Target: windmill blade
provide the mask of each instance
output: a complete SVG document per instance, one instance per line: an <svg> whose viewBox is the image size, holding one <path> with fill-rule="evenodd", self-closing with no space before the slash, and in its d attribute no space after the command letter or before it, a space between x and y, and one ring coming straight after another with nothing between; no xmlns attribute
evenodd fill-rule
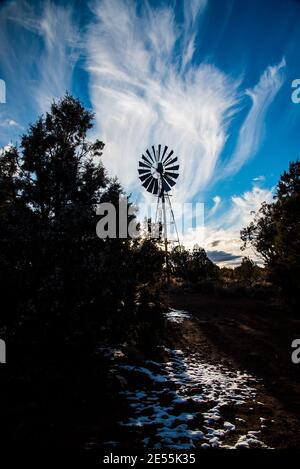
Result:
<svg viewBox="0 0 300 469"><path fill-rule="evenodd" d="M171 151L167 157L166 157L162 160L163 164L167 164L166 163L171 157L174 153L174 152L172 149Z"/></svg>
<svg viewBox="0 0 300 469"><path fill-rule="evenodd" d="M155 161L150 153L148 149L147 148L146 152L149 158L152 163L150 164L155 163Z"/></svg>
<svg viewBox="0 0 300 469"><path fill-rule="evenodd" d="M168 192L171 188L163 176L162 181L162 186L164 190L164 191Z"/></svg>
<svg viewBox="0 0 300 469"><path fill-rule="evenodd" d="M149 185L153 178L152 175L151 176L147 176L149 177L145 180L144 181L142 184L142 186L146 188L147 189Z"/></svg>
<svg viewBox="0 0 300 469"><path fill-rule="evenodd" d="M162 163L163 161L163 160L168 149L168 146L165 146L161 159Z"/></svg>
<svg viewBox="0 0 300 469"><path fill-rule="evenodd" d="M150 171L151 167L149 164L146 164L140 161L139 164L139 166L145 168L149 168Z"/></svg>
<svg viewBox="0 0 300 469"><path fill-rule="evenodd" d="M146 156L142 155L142 159L151 167L153 162L145 157Z"/></svg>
<svg viewBox="0 0 300 469"><path fill-rule="evenodd" d="M164 174L165 175L168 177L170 177L174 179L177 179L179 175L179 173L174 173L166 171Z"/></svg>
<svg viewBox="0 0 300 469"><path fill-rule="evenodd" d="M176 162L178 159L176 156L175 158L170 161L169 161L165 163L164 164L165 168L166 168L170 165Z"/></svg>
<svg viewBox="0 0 300 469"><path fill-rule="evenodd" d="M164 174L162 178L164 182L165 180L171 187L175 185L176 181L174 181L170 178Z"/></svg>
<svg viewBox="0 0 300 469"><path fill-rule="evenodd" d="M151 173L151 172L140 176L139 177L142 182L143 181L149 177L153 177Z"/></svg>
<svg viewBox="0 0 300 469"><path fill-rule="evenodd" d="M155 161L158 161L156 153L154 146L152 146L152 150L154 157Z"/></svg>
<svg viewBox="0 0 300 469"><path fill-rule="evenodd" d="M165 171L178 171L179 169L179 165L177 165L175 166L170 167L166 168L165 167Z"/></svg>
<svg viewBox="0 0 300 469"><path fill-rule="evenodd" d="M158 161L160 161L161 148L161 144L159 144L158 147Z"/></svg>
<svg viewBox="0 0 300 469"><path fill-rule="evenodd" d="M151 170L149 169L138 169L138 172L140 175L145 174L149 174L149 175L151 174Z"/></svg>
<svg viewBox="0 0 300 469"><path fill-rule="evenodd" d="M147 188L147 192L148 190L151 194L153 189L153 188L155 184L156 179L154 178L152 178L152 179L148 187Z"/></svg>

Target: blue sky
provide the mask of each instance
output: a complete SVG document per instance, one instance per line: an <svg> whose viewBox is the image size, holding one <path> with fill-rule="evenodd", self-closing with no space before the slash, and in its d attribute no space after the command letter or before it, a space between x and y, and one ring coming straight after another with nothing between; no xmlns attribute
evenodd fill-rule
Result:
<svg viewBox="0 0 300 469"><path fill-rule="evenodd" d="M149 197L140 187L136 169L139 156L149 145L161 143L172 147L180 160L180 176L173 194L173 202L203 202L205 206L205 225L181 236L188 247L197 242L205 247L213 259L230 264L238 262L241 254L240 249L239 231L251 218L250 211L258 209L262 201L272 199L272 191L280 175L290 161L299 157L300 104L291 102L292 81L300 77L300 0L187 0L167 1L101 0L88 2L64 1L15 1L3 1L0 5L0 78L6 81L6 104L0 104L0 147L16 141L39 114L47 110L53 99L59 99L67 89L95 112L96 118L93 136L103 139L106 144L104 162L111 175L117 175L125 188L137 202L150 201Z"/></svg>

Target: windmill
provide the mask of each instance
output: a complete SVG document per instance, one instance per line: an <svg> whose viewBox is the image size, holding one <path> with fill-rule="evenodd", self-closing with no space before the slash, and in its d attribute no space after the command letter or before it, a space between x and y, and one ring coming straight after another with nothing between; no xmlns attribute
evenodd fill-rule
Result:
<svg viewBox="0 0 300 469"><path fill-rule="evenodd" d="M162 145L158 145L156 149L153 145L152 151L148 149L142 156L139 164L138 173L143 187L152 194L157 197L157 203L155 219L155 226L162 226L163 230L167 276L168 284L170 279L168 252L168 233L167 226L166 203L167 202L171 217L171 222L174 226L177 238L178 245L180 246L178 234L173 210L171 204L169 192L176 183L179 173L178 158L174 154L173 150L170 151L166 145L162 150Z"/></svg>

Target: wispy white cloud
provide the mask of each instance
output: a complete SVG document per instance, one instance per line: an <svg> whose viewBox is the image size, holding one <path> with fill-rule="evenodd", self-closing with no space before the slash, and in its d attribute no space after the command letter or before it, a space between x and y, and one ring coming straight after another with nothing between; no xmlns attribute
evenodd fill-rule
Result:
<svg viewBox="0 0 300 469"><path fill-rule="evenodd" d="M37 21L36 26L36 31L40 36L42 40L42 52L38 63L39 75L39 85L36 90L35 97L39 109L42 111L48 110L50 105L53 101L61 98L67 91L72 89L72 80L74 68L79 56L80 46L80 38L79 29L77 25L75 12L72 7L67 5L63 6L54 3L46 2L44 8L42 15Z"/></svg>
<svg viewBox="0 0 300 469"><path fill-rule="evenodd" d="M2 122L20 122L26 125L39 114L47 110L54 99L60 99L67 90L72 90L72 77L76 60L78 59L80 38L78 32L76 16L72 6L49 1L38 3L21 0L19 2L9 1L0 8L0 65L5 74L7 89L6 104L0 108L1 113L0 118ZM16 138L20 130L15 126L11 125L1 129L1 140Z"/></svg>
<svg viewBox="0 0 300 469"><path fill-rule="evenodd" d="M254 178L253 179L254 182L264 182L266 178L264 177L266 176L261 175L259 176L258 176Z"/></svg>
<svg viewBox="0 0 300 469"><path fill-rule="evenodd" d="M15 120L11 119L4 119L2 122L0 119L0 126L5 126L18 127L22 128Z"/></svg>
<svg viewBox="0 0 300 469"><path fill-rule="evenodd" d="M265 118L270 106L281 87L284 80L283 70L286 65L284 57L280 63L274 66L269 66L262 74L258 83L254 88L246 90L245 94L251 99L251 108L240 130L238 139L235 151L227 166L223 175L236 173L244 164L247 161L255 156L261 144L264 132L264 124Z"/></svg>
<svg viewBox="0 0 300 469"><path fill-rule="evenodd" d="M195 43L198 30L197 27L197 20L202 12L204 12L207 4L207 0L192 0L184 2L184 23L183 27L182 48L182 57L181 70L184 71L187 66L190 65L196 48Z"/></svg>
<svg viewBox="0 0 300 469"><path fill-rule="evenodd" d="M215 215L215 214L219 207L221 203L221 197L217 195L216 196L212 198L214 199L213 200L214 204L210 211L209 210L209 215L210 217L214 215Z"/></svg>
<svg viewBox="0 0 300 469"><path fill-rule="evenodd" d="M183 28L179 28L175 20L172 6L157 8L147 6L137 13L134 2L114 0L104 0L92 3L93 24L89 27L86 40L87 64L90 75L90 93L97 120L97 132L107 143L104 161L111 174L118 174L126 189L140 191L140 186L137 177L137 163L140 156L149 145L161 143L172 147L180 159L180 176L174 192L177 201L187 201L193 198L211 179L219 156L227 137L228 124L238 98L238 83L212 65L203 63L195 67L192 60L194 49L191 45L194 39L194 25L205 6L205 1L185 2L185 18ZM186 52L179 56L176 52L178 48ZM183 74L182 64L186 70Z"/></svg>

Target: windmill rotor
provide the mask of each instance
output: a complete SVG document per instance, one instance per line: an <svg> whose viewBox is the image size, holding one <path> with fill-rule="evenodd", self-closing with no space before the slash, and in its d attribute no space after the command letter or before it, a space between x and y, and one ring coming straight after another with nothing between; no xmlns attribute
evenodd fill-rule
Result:
<svg viewBox="0 0 300 469"><path fill-rule="evenodd" d="M139 163L138 173L143 187L149 192L162 198L165 192L169 192L176 183L179 175L179 165L177 164L178 158L174 154L173 150L170 151L166 145L162 151L162 145L159 144L156 149L154 145L143 154Z"/></svg>

